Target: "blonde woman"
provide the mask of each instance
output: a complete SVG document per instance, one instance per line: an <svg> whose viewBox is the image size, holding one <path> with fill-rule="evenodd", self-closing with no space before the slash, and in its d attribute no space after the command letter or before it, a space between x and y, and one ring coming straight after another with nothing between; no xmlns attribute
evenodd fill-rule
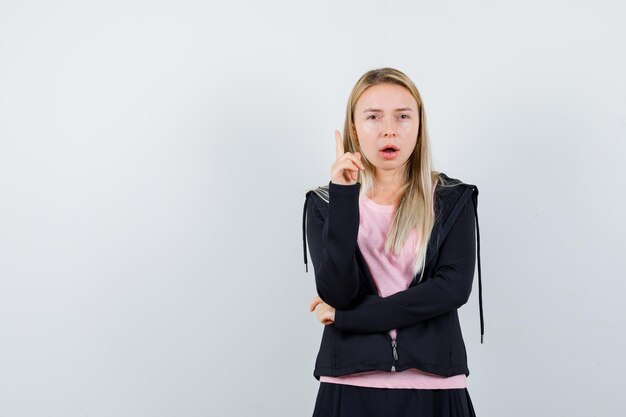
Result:
<svg viewBox="0 0 626 417"><path fill-rule="evenodd" d="M484 332L477 205L478 187L433 170L423 102L415 85L404 73L392 68L370 70L358 80L349 97L343 133L335 132L336 159L331 166L329 184L307 191L303 214L304 261L306 266L308 241L318 295L311 301L310 309L324 327L313 375L320 381L313 417L367 416L475 416L467 385L468 370L466 352L457 311L470 297L478 251L478 259L481 341Z"/></svg>

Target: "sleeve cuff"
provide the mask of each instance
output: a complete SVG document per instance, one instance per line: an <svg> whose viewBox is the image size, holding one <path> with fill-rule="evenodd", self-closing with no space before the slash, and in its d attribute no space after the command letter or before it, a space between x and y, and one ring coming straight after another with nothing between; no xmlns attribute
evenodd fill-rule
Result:
<svg viewBox="0 0 626 417"><path fill-rule="evenodd" d="M361 184L358 182L354 184L350 185L344 185L336 184L329 180L329 193L335 194L348 195L354 195L359 193Z"/></svg>
<svg viewBox="0 0 626 417"><path fill-rule="evenodd" d="M345 316L343 315L347 312L346 311L340 310L335 310L335 314L334 325L337 329L341 330L345 321Z"/></svg>

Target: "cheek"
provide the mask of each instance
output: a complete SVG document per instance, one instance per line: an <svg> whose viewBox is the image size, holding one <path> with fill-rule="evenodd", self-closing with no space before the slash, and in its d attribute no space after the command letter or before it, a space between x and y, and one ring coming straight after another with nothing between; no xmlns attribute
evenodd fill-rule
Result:
<svg viewBox="0 0 626 417"><path fill-rule="evenodd" d="M414 135L416 136L419 130L419 126L417 125L410 124L406 123L408 124L400 125L398 129L402 134L410 135L412 136Z"/></svg>
<svg viewBox="0 0 626 417"><path fill-rule="evenodd" d="M357 135L360 141L364 147L377 147L376 143L379 137L380 133L380 128L374 123L364 123L357 127Z"/></svg>
<svg viewBox="0 0 626 417"><path fill-rule="evenodd" d="M376 145L371 142L365 141L361 141L360 144L361 148L361 152L369 159L371 159L377 156L378 150L376 147Z"/></svg>
<svg viewBox="0 0 626 417"><path fill-rule="evenodd" d="M374 135L378 132L378 128L375 123L366 123L360 127L359 130L361 135L366 135L364 136L370 135Z"/></svg>

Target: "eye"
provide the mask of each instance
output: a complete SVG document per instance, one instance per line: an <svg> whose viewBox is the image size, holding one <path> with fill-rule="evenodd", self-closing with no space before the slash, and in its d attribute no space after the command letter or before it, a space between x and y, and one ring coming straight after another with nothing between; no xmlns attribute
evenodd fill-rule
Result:
<svg viewBox="0 0 626 417"><path fill-rule="evenodd" d="M371 115L369 116L365 119L369 119L373 117L376 117L376 115Z"/></svg>
<svg viewBox="0 0 626 417"><path fill-rule="evenodd" d="M410 118L409 115L405 114L401 114L400 116L402 119L402 116L406 116L406 119Z"/></svg>

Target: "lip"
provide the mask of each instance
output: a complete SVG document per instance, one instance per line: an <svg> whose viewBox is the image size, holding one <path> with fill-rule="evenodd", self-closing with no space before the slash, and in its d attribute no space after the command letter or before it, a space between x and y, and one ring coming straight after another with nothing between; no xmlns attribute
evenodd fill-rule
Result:
<svg viewBox="0 0 626 417"><path fill-rule="evenodd" d="M394 150L399 151L399 147L392 143L388 143L384 145L378 150L382 152L384 149L389 148L396 149Z"/></svg>
<svg viewBox="0 0 626 417"><path fill-rule="evenodd" d="M379 154L383 159L390 160L395 158L399 155L399 151L397 150L393 152L385 152L381 150L380 149Z"/></svg>

